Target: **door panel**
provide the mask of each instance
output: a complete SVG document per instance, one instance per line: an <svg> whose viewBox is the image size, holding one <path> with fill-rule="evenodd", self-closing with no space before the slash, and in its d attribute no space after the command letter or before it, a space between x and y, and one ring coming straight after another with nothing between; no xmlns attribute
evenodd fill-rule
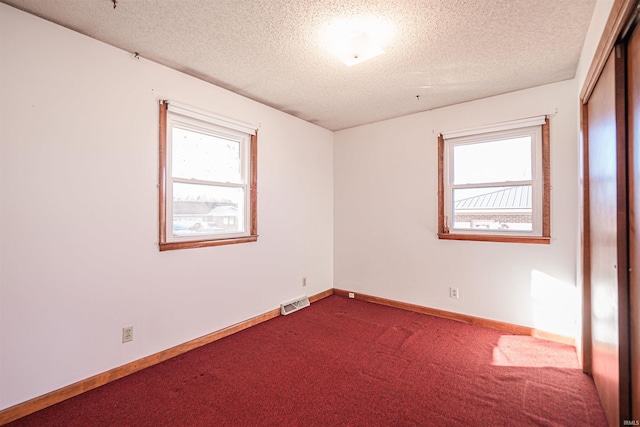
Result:
<svg viewBox="0 0 640 427"><path fill-rule="evenodd" d="M616 91L624 88L619 79L624 76L624 60L620 56L617 60L615 50L610 56L587 104L589 153L589 218L591 265L591 300L592 372L609 424L618 426L623 419L629 419L628 388L625 384L628 378L628 323L627 297L623 295L627 290L626 209L626 167L624 118L619 110L624 108L624 91L622 103Z"/></svg>

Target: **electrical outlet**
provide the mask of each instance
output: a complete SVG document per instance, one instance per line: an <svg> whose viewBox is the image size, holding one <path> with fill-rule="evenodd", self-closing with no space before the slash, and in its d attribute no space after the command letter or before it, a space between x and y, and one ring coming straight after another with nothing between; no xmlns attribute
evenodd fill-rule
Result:
<svg viewBox="0 0 640 427"><path fill-rule="evenodd" d="M133 339L133 326L128 326L130 327L126 327L122 328L122 343L131 342Z"/></svg>
<svg viewBox="0 0 640 427"><path fill-rule="evenodd" d="M355 294L353 292L349 292L348 295L349 298L355 298Z"/></svg>
<svg viewBox="0 0 640 427"><path fill-rule="evenodd" d="M308 278L304 277L302 279L302 287L306 287L307 283L307 279Z"/></svg>
<svg viewBox="0 0 640 427"><path fill-rule="evenodd" d="M459 288L456 288L450 287L450 297L455 299L459 299Z"/></svg>

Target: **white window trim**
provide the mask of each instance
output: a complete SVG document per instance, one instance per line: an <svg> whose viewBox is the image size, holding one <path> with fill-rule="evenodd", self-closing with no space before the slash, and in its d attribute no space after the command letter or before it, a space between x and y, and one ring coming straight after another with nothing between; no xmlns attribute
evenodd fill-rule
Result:
<svg viewBox="0 0 640 427"><path fill-rule="evenodd" d="M469 136L478 136L487 133L504 131L514 129L519 129L534 126L540 126L546 123L546 116L537 116L509 121L462 130L447 132L443 132L442 135L444 140Z"/></svg>
<svg viewBox="0 0 640 427"><path fill-rule="evenodd" d="M163 131L161 136L164 140L164 159L161 158L161 174L160 178L161 200L161 217L160 250L206 246L253 241L257 238L255 223L255 206L251 206L255 201L255 166L250 163L255 161L255 149L253 140L257 134L256 128L246 123L210 113L170 101L162 100L166 111ZM242 188L244 192L244 211L239 213L237 223L244 225L242 232L233 232L187 236L174 236L173 231L173 183L197 184L220 187ZM238 142L240 146L240 172L241 178L239 182L203 181L194 179L174 178L172 172L172 130L177 127Z"/></svg>
<svg viewBox="0 0 640 427"><path fill-rule="evenodd" d="M505 241L539 243L549 243L549 204L548 133L548 120L545 115L466 130L442 133L439 137L440 164L439 191L439 219L438 236L442 239L447 239ZM492 187L502 187L516 185L532 185L532 214L533 230L529 231L472 229L453 229L453 190L459 188ZM455 146L503 139L531 134L532 140L532 176L530 181L494 182L460 185L453 184L453 162L452 153Z"/></svg>
<svg viewBox="0 0 640 427"><path fill-rule="evenodd" d="M223 128L236 130L237 131L251 135L256 135L256 127L244 122L209 112L186 105L167 100L161 101L167 105L167 112L176 114L219 126Z"/></svg>

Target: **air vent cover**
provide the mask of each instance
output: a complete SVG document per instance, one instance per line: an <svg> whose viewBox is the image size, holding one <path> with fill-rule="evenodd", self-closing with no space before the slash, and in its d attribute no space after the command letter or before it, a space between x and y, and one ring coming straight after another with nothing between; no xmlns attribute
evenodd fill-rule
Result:
<svg viewBox="0 0 640 427"><path fill-rule="evenodd" d="M301 309L310 305L308 297L304 296L292 301L285 303L281 304L281 314L286 315Z"/></svg>

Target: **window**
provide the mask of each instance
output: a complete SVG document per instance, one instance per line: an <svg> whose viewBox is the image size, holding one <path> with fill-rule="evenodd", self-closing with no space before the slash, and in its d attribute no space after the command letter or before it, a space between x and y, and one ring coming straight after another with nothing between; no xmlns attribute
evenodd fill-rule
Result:
<svg viewBox="0 0 640 427"><path fill-rule="evenodd" d="M440 239L459 240L477 240L532 243L550 243L549 123L547 118L543 116L515 121L479 129L448 133L438 136L439 186L439 196L438 235Z"/></svg>
<svg viewBox="0 0 640 427"><path fill-rule="evenodd" d="M160 221L159 240L160 250L167 250L249 242L257 240L257 131L252 127L243 123L164 100L160 104L160 164L159 179Z"/></svg>

